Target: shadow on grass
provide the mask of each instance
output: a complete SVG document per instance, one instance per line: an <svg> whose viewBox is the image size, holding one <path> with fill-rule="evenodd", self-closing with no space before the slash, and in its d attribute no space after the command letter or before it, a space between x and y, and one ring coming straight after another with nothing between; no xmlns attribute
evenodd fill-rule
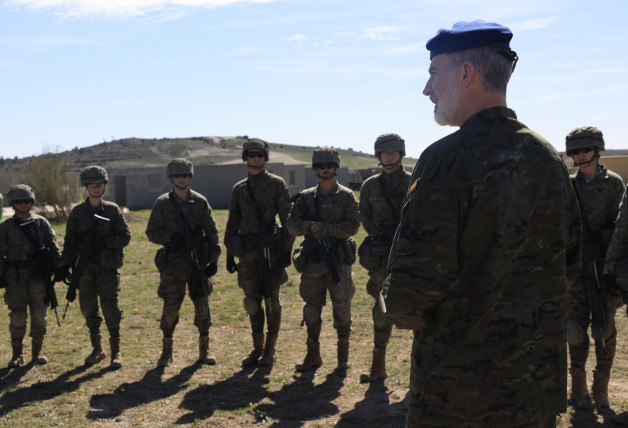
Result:
<svg viewBox="0 0 628 428"><path fill-rule="evenodd" d="M11 386L18 384L22 377L33 367L33 363L31 362L26 364L15 368L6 368L0 369L0 393L6 389Z"/></svg>
<svg viewBox="0 0 628 428"><path fill-rule="evenodd" d="M272 370L272 366L259 368L251 367L243 368L229 378L210 385L204 385L186 393L179 407L191 411L177 420L176 424L187 424L210 418L216 410L235 411L239 409L245 410L269 395L264 386L269 383L268 376Z"/></svg>
<svg viewBox="0 0 628 428"><path fill-rule="evenodd" d="M91 396L90 405L93 410L87 413L87 419L94 420L114 418L120 415L126 410L161 399L175 395L183 389L187 383L201 366L196 364L184 368L176 375L162 382L161 379L164 373L164 367L158 367L148 370L145 374L143 378L138 381L130 383L123 383L116 388L114 392L106 394L98 394Z"/></svg>
<svg viewBox="0 0 628 428"><path fill-rule="evenodd" d="M69 379L84 372L92 366L83 365L64 373L50 381L42 382L38 382L26 387L20 387L4 393L0 398L0 417L5 415L12 410L29 404L51 399L66 393L78 390L82 383L101 377L111 369L103 368L97 371L91 372L71 380ZM20 372L10 373L6 378L10 378L15 375L18 380L26 371L32 367L32 363L22 367L26 370L22 373Z"/></svg>
<svg viewBox="0 0 628 428"><path fill-rule="evenodd" d="M341 415L341 419L335 426L344 428L355 427L363 427L367 426L380 427L403 428L405 424L408 407L409 397L407 393L405 398L401 401L391 405L389 397L392 393L382 382L372 382L367 389L363 400L355 404L354 409Z"/></svg>
<svg viewBox="0 0 628 428"><path fill-rule="evenodd" d="M626 426L615 422L616 415L615 411L609 408L604 408L597 411L595 410L586 410L576 409L568 420L570 427L577 428L604 427L624 427ZM602 416L602 422L599 421L599 416Z"/></svg>

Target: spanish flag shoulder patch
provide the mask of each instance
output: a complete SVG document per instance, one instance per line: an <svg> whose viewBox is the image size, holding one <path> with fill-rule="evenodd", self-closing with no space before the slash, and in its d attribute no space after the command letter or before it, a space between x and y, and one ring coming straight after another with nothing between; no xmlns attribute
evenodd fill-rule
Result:
<svg viewBox="0 0 628 428"><path fill-rule="evenodd" d="M408 193L409 194L413 193L416 189L419 180L418 179L414 181L410 187Z"/></svg>

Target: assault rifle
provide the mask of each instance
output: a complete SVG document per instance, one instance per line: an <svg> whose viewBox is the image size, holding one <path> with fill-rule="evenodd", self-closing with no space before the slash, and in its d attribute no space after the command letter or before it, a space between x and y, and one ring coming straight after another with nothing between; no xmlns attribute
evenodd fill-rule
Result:
<svg viewBox="0 0 628 428"><path fill-rule="evenodd" d="M54 286L53 278L54 274L53 261L49 250L44 244L40 244L38 239L34 220L30 220L19 224L20 229L31 242L35 249L33 256L33 260L35 264L35 268L41 273L44 281L46 295L45 298L45 304L54 311L58 326L61 326L57 310L58 302ZM31 237L27 231L27 228L32 228L32 230L34 237Z"/></svg>
<svg viewBox="0 0 628 428"><path fill-rule="evenodd" d="M582 226L582 274L587 292L590 301L592 318L591 323L592 336L596 339L601 339L602 346L604 347L604 333L608 327L608 314L605 297L605 291L601 279L604 260L604 254L599 244L594 239L589 226L588 220L584 211L582 202L577 192L575 184L572 178L572 183L580 211Z"/></svg>
<svg viewBox="0 0 628 428"><path fill-rule="evenodd" d="M340 290L345 301L349 303L348 298L342 287L341 282L342 278L332 258L330 250L324 240L325 239L317 239L310 235L306 235L305 240L312 240L316 243L316 247L321 257L325 263L333 281ZM312 215L305 201L304 200L302 206L306 215L306 220L311 221L316 221ZM290 199L290 202L298 203L299 200L302 199L302 193L300 192Z"/></svg>

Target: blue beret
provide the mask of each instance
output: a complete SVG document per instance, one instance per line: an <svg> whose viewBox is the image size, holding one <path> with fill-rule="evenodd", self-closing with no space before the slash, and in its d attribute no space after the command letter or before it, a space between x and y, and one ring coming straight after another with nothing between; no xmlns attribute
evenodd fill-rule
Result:
<svg viewBox="0 0 628 428"><path fill-rule="evenodd" d="M495 46L509 48L509 43L513 36L512 32L508 27L495 23L486 22L481 20L477 20L470 22L461 21L454 24L452 30L444 29L440 29L435 36L427 42L426 47L430 52L430 59L439 54L448 53L473 48L487 46Z"/></svg>

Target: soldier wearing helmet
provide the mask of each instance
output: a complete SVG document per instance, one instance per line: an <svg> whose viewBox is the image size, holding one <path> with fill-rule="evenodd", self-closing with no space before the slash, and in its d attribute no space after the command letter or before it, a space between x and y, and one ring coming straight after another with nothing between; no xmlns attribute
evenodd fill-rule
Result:
<svg viewBox="0 0 628 428"><path fill-rule="evenodd" d="M238 283L244 292L244 308L249 316L252 334L253 350L242 361L242 367L255 365L266 366L274 364L276 344L280 327L282 310L279 294L280 287L288 278L285 269L291 262L291 250L294 239L288 232L285 226L290 207L288 186L282 178L267 171L265 165L269 158L269 145L261 139L253 138L244 142L242 149L242 158L246 163L248 170L248 177L234 184L229 207L229 214L224 237L225 245L227 249L227 270L231 273L238 272ZM267 325L266 337L264 333L264 326L265 320ZM278 215L281 226L275 221ZM239 263L235 263L235 257L239 258Z"/></svg>
<svg viewBox="0 0 628 428"><path fill-rule="evenodd" d="M34 191L29 185L19 184L10 188L7 194L7 199L15 214L0 223L0 288L5 288L4 300L8 306L10 319L9 330L11 338L12 356L7 367L18 367L24 363L22 352L22 342L26 332L27 312L30 312L30 335L32 339L32 360L34 364L45 364L49 361L42 351L42 347L47 325L47 307L46 284L51 278L44 278L54 269L58 267L60 253L55 238L55 232L44 217L31 212L35 199ZM47 270L41 269L47 263Z"/></svg>
<svg viewBox="0 0 628 428"><path fill-rule="evenodd" d="M382 167L382 172L368 178L363 184L360 191L360 213L363 227L368 233L359 249L360 264L369 271L369 280L366 287L369 294L376 299L372 312L374 331L374 344L372 364L370 374L362 374L360 378L362 382L383 381L387 376L385 358L387 345L390 339L393 323L385 318L377 303L382 283L388 274L387 263L391 245L401 214L401 206L410 183L411 174L403 169L401 162L405 154L405 142L399 135L390 133L378 136L374 144L375 154Z"/></svg>
<svg viewBox="0 0 628 428"><path fill-rule="evenodd" d="M299 248L295 250L294 257L295 268L301 273L300 294L304 301L303 318L307 326L307 352L302 364L296 364L296 371L310 371L322 365L319 340L322 324L321 314L328 292L333 306L333 325L337 333L337 371L343 372L351 367L349 360L349 342L351 330L351 300L355 291L351 267L356 258L356 245L352 236L357 233L360 223L358 203L352 190L339 184L335 177L336 171L340 166L340 157L338 151L328 148L314 150L312 158L312 167L319 179L319 185L303 191L293 205L287 222L290 232L296 236L305 236ZM321 251L326 251L336 270L328 266ZM340 281L334 280L335 275L340 274Z"/></svg>
<svg viewBox="0 0 628 428"><path fill-rule="evenodd" d="M179 311L185 296L187 287L194 306L194 323L199 333L199 355L197 363L212 365L216 363L216 358L209 350L209 329L212 324L208 298L214 288L210 278L217 272L217 263L221 250L218 232L211 207L205 197L190 188L189 184L194 175L193 165L188 159L178 158L169 162L166 169L167 175L173 186L171 191L158 197L154 205L145 231L149 241L163 246L157 252L155 262L160 273L160 282L157 295L164 301L160 325L163 335L162 352L157 364L161 367L169 366L173 360L173 335L179 319Z"/></svg>
<svg viewBox="0 0 628 428"><path fill-rule="evenodd" d="M600 248L603 256L610 244L625 187L623 180L620 176L599 163L600 153L605 147L603 135L599 129L591 126L573 129L566 137L566 154L571 156L578 171L570 177L583 213L583 229L588 227L593 242L584 241L583 245L590 245L589 251L595 251L593 247ZM605 293L603 297L607 308L606 328L602 331L592 331L595 345L596 357L596 366L593 372L592 398L589 394L585 369L589 351L589 338L587 330L591 321L592 304L586 282L580 273L569 290L568 338L572 383L571 400L573 407L581 409L592 409L594 403L597 408L609 407L608 385L616 348L616 335L615 318L616 299L611 293ZM612 274L612 265L603 269ZM598 272L602 272L601 265Z"/></svg>
<svg viewBox="0 0 628 428"><path fill-rule="evenodd" d="M117 369L122 366L122 358L120 350L120 333L121 311L118 304L118 294L120 290L120 281L119 270L123 264L123 248L129 244L131 235L121 210L117 204L104 200L103 196L109 181L107 171L101 166L93 165L84 168L80 173L80 184L86 188L88 195L85 201L73 208L68 218L62 256L62 264L68 268L72 266L72 281L78 285L80 308L89 329L92 352L85 359L85 364L93 365L106 358L102 343L101 326L103 318L108 329L111 355L110 368ZM102 312L102 317L99 308L99 300Z"/></svg>

